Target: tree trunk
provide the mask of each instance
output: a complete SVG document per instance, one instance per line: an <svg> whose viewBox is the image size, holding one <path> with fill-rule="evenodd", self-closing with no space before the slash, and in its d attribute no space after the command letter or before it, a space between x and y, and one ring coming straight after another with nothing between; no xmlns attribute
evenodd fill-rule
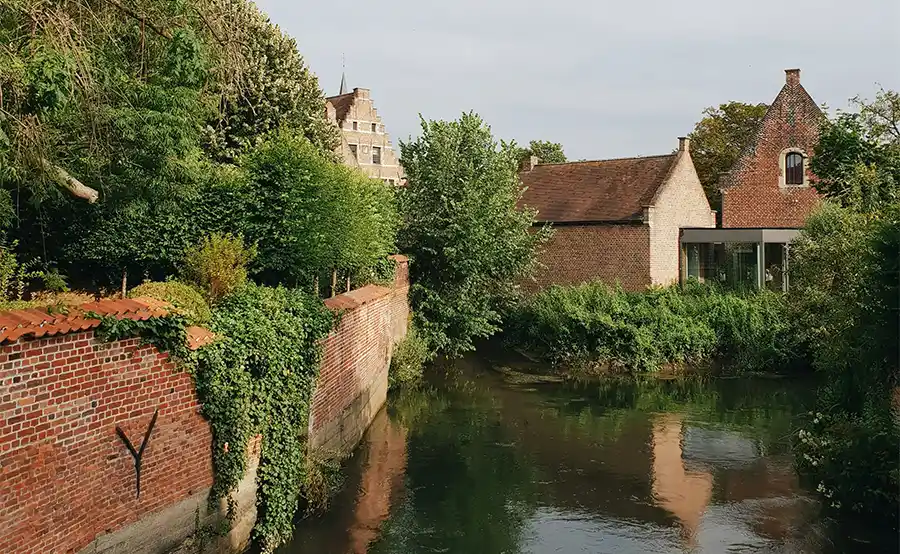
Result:
<svg viewBox="0 0 900 554"><path fill-rule="evenodd" d="M337 270L333 268L332 277L331 291L331 295L333 298L336 294L337 286Z"/></svg>
<svg viewBox="0 0 900 554"><path fill-rule="evenodd" d="M121 292L123 300L125 297L126 299L127 290L127 268L123 269L122 280L122 287Z"/></svg>
<svg viewBox="0 0 900 554"><path fill-rule="evenodd" d="M85 185L71 175L63 169L55 165L46 159L41 158L41 164L44 170L52 180L75 196L86 200L90 203L94 203L98 200L99 194L96 190Z"/></svg>

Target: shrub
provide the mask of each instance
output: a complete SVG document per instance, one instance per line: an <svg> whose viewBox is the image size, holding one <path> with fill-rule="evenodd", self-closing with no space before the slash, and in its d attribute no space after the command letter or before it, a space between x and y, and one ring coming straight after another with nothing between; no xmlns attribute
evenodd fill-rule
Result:
<svg viewBox="0 0 900 554"><path fill-rule="evenodd" d="M185 275L203 291L210 303L214 304L243 285L247 279L247 265L255 256L255 247L245 247L242 237L215 233L202 240L200 244L189 249L185 255Z"/></svg>
<svg viewBox="0 0 900 554"><path fill-rule="evenodd" d="M512 313L507 326L509 341L555 362L587 361L600 363L609 369L640 372L657 370L668 364L698 363L717 357L726 359L735 370L762 370L784 365L793 359L794 351L785 308L780 296L768 292L731 293L697 284L681 287L654 288L644 292L627 292L597 282L571 287L551 287L529 300Z"/></svg>
<svg viewBox="0 0 900 554"><path fill-rule="evenodd" d="M189 321L196 324L204 324L210 320L211 314L209 306L201 293L190 285L174 280L160 282L146 282L131 289L128 293L129 298L148 297L168 302L180 310Z"/></svg>
<svg viewBox="0 0 900 554"><path fill-rule="evenodd" d="M418 332L414 324L410 324L405 338L396 345L393 350L389 372L389 388L393 389L398 387L413 386L419 383L422 377L424 364L431 356L427 344Z"/></svg>

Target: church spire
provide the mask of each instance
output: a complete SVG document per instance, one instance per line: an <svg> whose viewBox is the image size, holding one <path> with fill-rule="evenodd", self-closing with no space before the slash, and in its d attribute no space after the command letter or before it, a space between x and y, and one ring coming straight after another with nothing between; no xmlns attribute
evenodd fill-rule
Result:
<svg viewBox="0 0 900 554"><path fill-rule="evenodd" d="M342 75L339 93L339 95L344 95L347 91L345 71L345 61L342 53Z"/></svg>

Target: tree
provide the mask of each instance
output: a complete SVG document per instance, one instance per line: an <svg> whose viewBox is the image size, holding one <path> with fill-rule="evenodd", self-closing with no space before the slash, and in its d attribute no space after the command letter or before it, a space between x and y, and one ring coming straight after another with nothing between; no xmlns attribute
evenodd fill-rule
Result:
<svg viewBox="0 0 900 554"><path fill-rule="evenodd" d="M531 140L528 148L519 148L517 154L520 165L526 161L532 156L536 156L540 163L563 163L567 161L561 144L548 141L541 141Z"/></svg>
<svg viewBox="0 0 900 554"><path fill-rule="evenodd" d="M767 109L765 104L749 104L733 101L714 107L709 107L703 111L703 117L695 126L689 137L691 141L691 155L697 172L712 208L718 210L721 205L721 197L718 188L720 177L731 169L747 146L752 143Z"/></svg>
<svg viewBox="0 0 900 554"><path fill-rule="evenodd" d="M815 175L814 187L822 194L838 201L843 205L866 211L876 211L885 205L900 200L900 135L897 131L900 114L900 98L895 92L882 90L871 104L857 97L850 102L860 110L855 113L841 113L824 124L809 167Z"/></svg>
<svg viewBox="0 0 900 554"><path fill-rule="evenodd" d="M488 126L475 113L466 113L457 121L422 121L422 136L410 143L401 143L401 159L409 181L401 192L402 226L399 239L401 250L412 256L410 297L416 323L432 350L453 356L472 349L474 339L490 336L499 329L501 305L515 292L517 281L527 275L535 263L535 249L548 238L549 228L533 230L534 210L518 210L517 204L522 194L517 173L517 153L513 144L495 142Z"/></svg>

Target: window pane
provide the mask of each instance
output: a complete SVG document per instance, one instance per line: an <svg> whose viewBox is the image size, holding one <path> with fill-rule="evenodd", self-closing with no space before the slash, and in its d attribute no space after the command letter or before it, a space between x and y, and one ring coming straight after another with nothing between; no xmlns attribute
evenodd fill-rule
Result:
<svg viewBox="0 0 900 554"><path fill-rule="evenodd" d="M358 128L358 122L354 121L353 123L352 121L352 126L353 130L357 130Z"/></svg>
<svg viewBox="0 0 900 554"><path fill-rule="evenodd" d="M381 148L379 147L373 147L372 150L372 163L375 164L381 164Z"/></svg>
<svg viewBox="0 0 900 554"><path fill-rule="evenodd" d="M803 184L803 158L801 154L797 153L789 153L786 157L786 184Z"/></svg>
<svg viewBox="0 0 900 554"><path fill-rule="evenodd" d="M376 123L372 123L371 126L371 130L374 134L376 132L377 126L376 128Z"/></svg>

